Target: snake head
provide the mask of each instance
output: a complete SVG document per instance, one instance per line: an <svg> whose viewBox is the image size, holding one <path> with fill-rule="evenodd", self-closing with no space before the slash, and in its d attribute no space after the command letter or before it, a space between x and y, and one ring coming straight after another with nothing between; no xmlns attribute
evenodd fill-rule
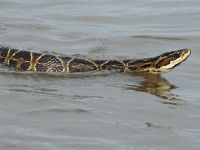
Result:
<svg viewBox="0 0 200 150"><path fill-rule="evenodd" d="M189 57L191 53L191 49L180 49L182 50L173 51L165 53L157 57L157 61L156 59L154 66L155 68L154 72L156 73L157 72L167 72L174 68L180 64L184 61Z"/></svg>

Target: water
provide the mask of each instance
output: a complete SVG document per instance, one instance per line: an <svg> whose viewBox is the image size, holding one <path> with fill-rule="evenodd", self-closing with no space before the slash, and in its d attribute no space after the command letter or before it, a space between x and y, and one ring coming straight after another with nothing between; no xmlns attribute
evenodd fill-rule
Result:
<svg viewBox="0 0 200 150"><path fill-rule="evenodd" d="M199 74L200 40L200 2L196 0L154 0L150 1L130 0L79 0L75 1L65 0L40 0L36 1L10 0L0 0L0 34L1 44L15 48L21 48L38 52L47 51L66 54L79 54L91 57L106 57L110 58L123 56L137 58L154 56L169 50L188 48L192 48L192 56L183 64L171 72L159 76L139 74L98 73L71 74L67 75L59 74L20 73L0 66L0 149L24 150L28 149L39 150L92 149L135 150L200 149L200 104L199 100L200 80Z"/></svg>

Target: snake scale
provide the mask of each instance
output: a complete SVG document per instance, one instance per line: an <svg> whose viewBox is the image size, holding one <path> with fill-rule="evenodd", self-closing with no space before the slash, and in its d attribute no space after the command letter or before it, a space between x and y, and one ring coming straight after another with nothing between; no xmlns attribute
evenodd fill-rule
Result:
<svg viewBox="0 0 200 150"><path fill-rule="evenodd" d="M134 59L112 60L100 60L88 59L88 60L80 58L67 56L58 56L49 54L45 54L32 52L6 47L0 47L0 63L4 64L17 70L23 71L46 72L65 72L69 73L80 72L96 71L109 70L114 70L118 72L143 72L158 73L170 71L173 68L180 64L188 58L191 53L191 49L182 49L174 51L164 53L158 56L149 58L139 59Z"/></svg>

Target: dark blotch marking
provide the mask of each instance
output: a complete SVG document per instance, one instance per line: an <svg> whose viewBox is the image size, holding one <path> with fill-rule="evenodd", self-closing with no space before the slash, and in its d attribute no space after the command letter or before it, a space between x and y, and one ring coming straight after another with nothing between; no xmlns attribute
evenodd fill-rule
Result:
<svg viewBox="0 0 200 150"><path fill-rule="evenodd" d="M45 55L41 57L38 61L38 63L47 63L51 62L53 64L61 65L62 64L59 59L55 56L51 55Z"/></svg>
<svg viewBox="0 0 200 150"><path fill-rule="evenodd" d="M130 61L128 64L128 70L132 71L132 72L137 70L140 63L141 64L145 62L142 60L132 60L134 61Z"/></svg>
<svg viewBox="0 0 200 150"><path fill-rule="evenodd" d="M9 49L8 47L1 47L0 50L0 58L4 58L7 57L7 56Z"/></svg>
<svg viewBox="0 0 200 150"><path fill-rule="evenodd" d="M179 51L175 51L169 52L164 53L157 57L172 57L173 56L177 58L180 57L180 52L183 50Z"/></svg>
<svg viewBox="0 0 200 150"><path fill-rule="evenodd" d="M92 60L92 62L94 62L98 68L97 70L102 70L101 65L107 62L107 60Z"/></svg>
<svg viewBox="0 0 200 150"><path fill-rule="evenodd" d="M172 51L173 52L168 52L161 55L155 58L158 59L159 57L163 58L162 57L164 58L162 59L156 64L156 68L159 68L163 66L167 66L170 62L171 61L173 61L180 57L180 53L179 53Z"/></svg>
<svg viewBox="0 0 200 150"><path fill-rule="evenodd" d="M40 59L39 57L38 63L47 63L52 60L50 59L54 56L50 55L46 55L42 56Z"/></svg>
<svg viewBox="0 0 200 150"><path fill-rule="evenodd" d="M25 61L30 61L31 59L31 53L27 51L19 51L18 53L17 51L13 57L13 59L23 59Z"/></svg>
<svg viewBox="0 0 200 150"><path fill-rule="evenodd" d="M41 72L46 72L48 69L48 67L42 64L36 64L35 69L36 67L36 71Z"/></svg>
<svg viewBox="0 0 200 150"><path fill-rule="evenodd" d="M27 71L29 69L30 63L31 62L24 62L26 63L22 63L20 66L20 69L24 71Z"/></svg>
<svg viewBox="0 0 200 150"><path fill-rule="evenodd" d="M21 51L18 49L11 49L9 54L9 58L15 53Z"/></svg>
<svg viewBox="0 0 200 150"><path fill-rule="evenodd" d="M55 72L62 72L64 69L62 65L62 63L59 59L58 57L51 55L45 55L41 57L36 64L36 66L35 67L37 71L42 72L50 71Z"/></svg>
<svg viewBox="0 0 200 150"><path fill-rule="evenodd" d="M93 61L97 66L101 66L103 63L107 62L107 60L93 60Z"/></svg>
<svg viewBox="0 0 200 150"><path fill-rule="evenodd" d="M123 72L125 67L123 63L116 60L112 60L110 61L109 61L101 66L101 69L104 70L117 70L115 71Z"/></svg>
<svg viewBox="0 0 200 150"><path fill-rule="evenodd" d="M143 68L146 68L151 67L151 64L146 64L139 67Z"/></svg>
<svg viewBox="0 0 200 150"><path fill-rule="evenodd" d="M8 61L10 62L9 63L8 66L12 67L16 67L17 65L17 61L12 59Z"/></svg>
<svg viewBox="0 0 200 150"><path fill-rule="evenodd" d="M1 58L0 56L0 63L4 63L5 62L5 58Z"/></svg>
<svg viewBox="0 0 200 150"><path fill-rule="evenodd" d="M64 69L63 66L58 66L51 68L53 72L63 72Z"/></svg>
<svg viewBox="0 0 200 150"><path fill-rule="evenodd" d="M168 56L171 57L172 60L175 60L180 57L180 54L178 53L174 53L172 56L174 57Z"/></svg>
<svg viewBox="0 0 200 150"><path fill-rule="evenodd" d="M158 68L159 68L163 66L167 66L170 62L170 61L174 59L171 58L165 58L161 60L155 65L157 69Z"/></svg>
<svg viewBox="0 0 200 150"><path fill-rule="evenodd" d="M58 57L66 63L73 58L66 56L64 57Z"/></svg>
<svg viewBox="0 0 200 150"><path fill-rule="evenodd" d="M37 59L39 59L37 58L43 54L33 52L32 55L32 59L34 63L36 60Z"/></svg>
<svg viewBox="0 0 200 150"><path fill-rule="evenodd" d="M131 61L128 63L128 67L133 66L144 63L144 61L142 60L134 60L132 61Z"/></svg>
<svg viewBox="0 0 200 150"><path fill-rule="evenodd" d="M148 58L146 59L142 59L130 61L128 64L128 69L131 71L139 71L140 69L144 69L150 67L151 67L151 63L156 60L154 59L156 58Z"/></svg>
<svg viewBox="0 0 200 150"><path fill-rule="evenodd" d="M69 72L81 72L90 71L97 70L97 68L92 62L82 59L75 58L70 62L68 68L69 66Z"/></svg>
<svg viewBox="0 0 200 150"><path fill-rule="evenodd" d="M127 68L131 71L136 71L137 69L137 67L135 66L130 66Z"/></svg>

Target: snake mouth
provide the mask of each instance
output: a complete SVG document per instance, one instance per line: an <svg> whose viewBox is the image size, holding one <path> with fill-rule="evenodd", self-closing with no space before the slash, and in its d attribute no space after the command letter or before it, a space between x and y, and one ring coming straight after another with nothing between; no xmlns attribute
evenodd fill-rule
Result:
<svg viewBox="0 0 200 150"><path fill-rule="evenodd" d="M158 61L156 62L155 67L157 68L158 72L167 72L179 65L187 59L191 54L191 49L182 49L180 50L174 51L166 53L163 54L158 57Z"/></svg>

